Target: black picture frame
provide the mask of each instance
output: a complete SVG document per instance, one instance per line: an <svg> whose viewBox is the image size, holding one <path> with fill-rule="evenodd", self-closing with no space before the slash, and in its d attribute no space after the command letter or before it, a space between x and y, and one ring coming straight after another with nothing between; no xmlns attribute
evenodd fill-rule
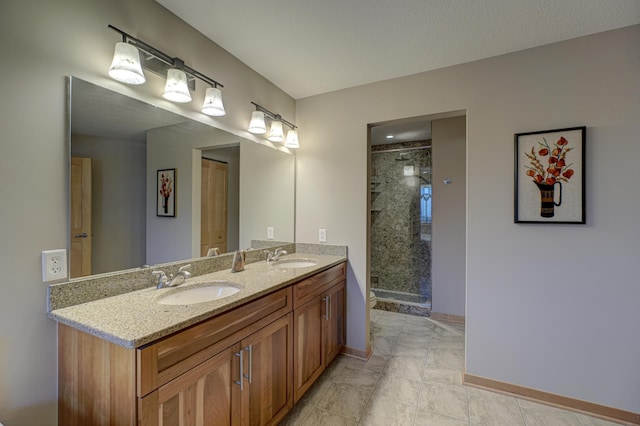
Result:
<svg viewBox="0 0 640 426"><path fill-rule="evenodd" d="M515 169L514 184L514 223L585 224L585 162L586 126L519 133L514 134Z"/></svg>
<svg viewBox="0 0 640 426"><path fill-rule="evenodd" d="M157 189L156 193L157 199L157 217L176 217L176 168L171 169L161 169L157 170Z"/></svg>

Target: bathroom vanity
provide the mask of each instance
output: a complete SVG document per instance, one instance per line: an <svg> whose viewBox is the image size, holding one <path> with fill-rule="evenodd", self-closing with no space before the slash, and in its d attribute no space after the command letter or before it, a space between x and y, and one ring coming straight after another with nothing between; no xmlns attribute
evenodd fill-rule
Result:
<svg viewBox="0 0 640 426"><path fill-rule="evenodd" d="M185 306L167 306L156 302L165 290L152 288L51 311L49 317L58 321L59 359L59 425L198 425L277 424L343 348L345 343L345 297L346 257L313 255L316 265L301 268L275 267L264 262L248 264L245 272L232 274L227 270L195 277L187 286L214 280L232 280L242 286L241 292L223 299Z"/></svg>

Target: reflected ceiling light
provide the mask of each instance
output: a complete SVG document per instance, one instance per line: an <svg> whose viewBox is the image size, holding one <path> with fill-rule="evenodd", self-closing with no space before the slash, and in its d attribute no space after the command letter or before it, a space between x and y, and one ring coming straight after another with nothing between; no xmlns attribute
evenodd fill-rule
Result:
<svg viewBox="0 0 640 426"><path fill-rule="evenodd" d="M294 124L284 119L278 114L276 114L253 102L250 103L255 106L256 110L252 112L252 118L248 129L251 133L260 134L266 133L265 116L271 119L270 132L269 130L268 140L274 142L284 142L283 124L290 128L287 134L287 140L284 147L293 148L299 148L299 143L296 129L298 128Z"/></svg>
<svg viewBox="0 0 640 426"><path fill-rule="evenodd" d="M224 116L226 113L223 103L222 98L222 94L221 90L215 87L210 87L206 89L205 98L202 109L202 113L212 116Z"/></svg>
<svg viewBox="0 0 640 426"><path fill-rule="evenodd" d="M256 110L252 112L252 116L248 130L250 132L256 134L262 134L266 133L266 126L265 122L264 113Z"/></svg>
<svg viewBox="0 0 640 426"><path fill-rule="evenodd" d="M138 85L145 83L146 79L143 73L138 49L133 45L123 42L118 42L116 45L113 60L109 72L109 76L118 81L128 84Z"/></svg>
<svg viewBox="0 0 640 426"><path fill-rule="evenodd" d="M386 139L392 139L395 137L392 135L388 135L387 134Z"/></svg>
<svg viewBox="0 0 640 426"><path fill-rule="evenodd" d="M299 144L297 131L298 130L292 129L288 131L286 141L284 145L285 147L294 149L299 148Z"/></svg>
<svg viewBox="0 0 640 426"><path fill-rule="evenodd" d="M117 43L113 61L108 74L113 78L126 84L141 84L146 81L142 69L150 71L167 79L163 96L164 98L174 102L186 103L192 100L190 92L196 90L195 80L198 79L212 86L206 90L204 104L202 109L203 113L213 116L223 116L225 112L220 89L223 85L188 66L179 58L170 56L141 40L137 39L113 26L107 26L122 35L122 42Z"/></svg>
<svg viewBox="0 0 640 426"><path fill-rule="evenodd" d="M162 96L169 101L180 103L186 103L192 100L189 90L186 73L179 69L174 68L168 70L165 88Z"/></svg>
<svg viewBox="0 0 640 426"><path fill-rule="evenodd" d="M271 122L271 124L270 131L268 136L268 140L272 142L283 142L284 140L284 135L283 131L282 122L278 120L275 120Z"/></svg>

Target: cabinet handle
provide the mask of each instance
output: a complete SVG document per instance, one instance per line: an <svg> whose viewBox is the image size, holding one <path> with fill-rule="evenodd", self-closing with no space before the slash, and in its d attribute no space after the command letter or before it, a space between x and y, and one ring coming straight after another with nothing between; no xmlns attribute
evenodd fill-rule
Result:
<svg viewBox="0 0 640 426"><path fill-rule="evenodd" d="M325 302L325 319L328 320L329 318L329 305L330 301L329 300L329 296L325 296L323 299Z"/></svg>
<svg viewBox="0 0 640 426"><path fill-rule="evenodd" d="M247 376L245 373L244 377L248 379L250 385L252 382L252 362L253 364L252 357L252 345L249 345L248 347L243 350L245 350L249 352L249 372Z"/></svg>
<svg viewBox="0 0 640 426"><path fill-rule="evenodd" d="M240 380L239 381L235 381L236 384L240 385L240 390L243 391L243 376L244 378L243 369L243 352L242 350L238 353L233 354L238 357L239 357L239 365L240 363L239 370L239 376Z"/></svg>
<svg viewBox="0 0 640 426"><path fill-rule="evenodd" d="M329 303L329 307L328 314L330 320L332 317L332 299L331 295L328 295Z"/></svg>

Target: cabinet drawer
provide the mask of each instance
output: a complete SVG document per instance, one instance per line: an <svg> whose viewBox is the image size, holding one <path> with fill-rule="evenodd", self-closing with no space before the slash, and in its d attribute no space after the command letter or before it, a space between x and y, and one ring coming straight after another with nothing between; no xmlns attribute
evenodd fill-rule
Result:
<svg viewBox="0 0 640 426"><path fill-rule="evenodd" d="M165 384L252 333L292 310L292 289L288 287L265 296L167 337L155 343L137 350L137 395L141 397L146 395L160 386Z"/></svg>
<svg viewBox="0 0 640 426"><path fill-rule="evenodd" d="M342 263L293 285L294 309L303 305L314 298L316 296L322 293L328 288L346 279L346 263Z"/></svg>

